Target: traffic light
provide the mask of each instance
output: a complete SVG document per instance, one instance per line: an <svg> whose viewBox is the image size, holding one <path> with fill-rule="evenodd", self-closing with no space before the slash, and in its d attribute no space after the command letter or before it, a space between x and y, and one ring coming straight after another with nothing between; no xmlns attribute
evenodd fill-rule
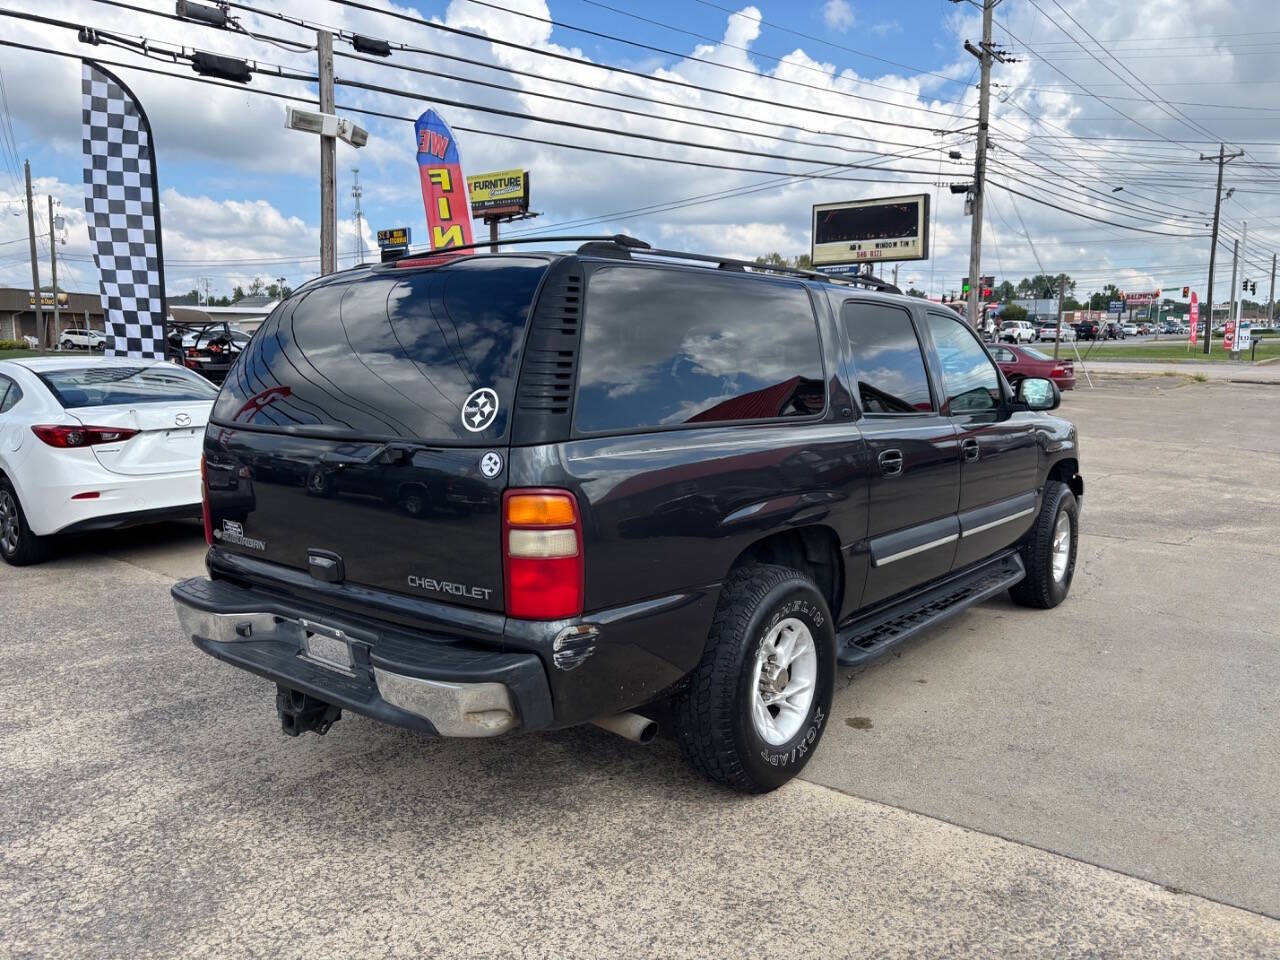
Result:
<svg viewBox="0 0 1280 960"><path fill-rule="evenodd" d="M1256 281L1250 281L1250 294L1256 295L1257 290Z"/></svg>
<svg viewBox="0 0 1280 960"><path fill-rule="evenodd" d="M1189 286L1184 286L1182 289L1182 296L1184 299L1189 297L1190 293L1190 289Z"/></svg>
<svg viewBox="0 0 1280 960"><path fill-rule="evenodd" d="M970 292L970 286L968 278L964 278L962 281L961 290L962 296L967 298Z"/></svg>

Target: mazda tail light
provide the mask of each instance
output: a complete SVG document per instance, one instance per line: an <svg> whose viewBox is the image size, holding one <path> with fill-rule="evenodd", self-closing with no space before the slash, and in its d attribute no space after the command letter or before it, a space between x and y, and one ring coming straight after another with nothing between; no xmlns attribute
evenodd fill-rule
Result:
<svg viewBox="0 0 1280 960"><path fill-rule="evenodd" d="M72 425L33 425L31 428L34 434L46 444L56 448L77 448L124 441L136 435L140 431L126 428Z"/></svg>
<svg viewBox="0 0 1280 960"><path fill-rule="evenodd" d="M569 491L538 488L517 488L505 492L503 499L503 540L506 613L513 618L536 620L557 620L579 616L583 611L584 566L580 517L575 497Z"/></svg>

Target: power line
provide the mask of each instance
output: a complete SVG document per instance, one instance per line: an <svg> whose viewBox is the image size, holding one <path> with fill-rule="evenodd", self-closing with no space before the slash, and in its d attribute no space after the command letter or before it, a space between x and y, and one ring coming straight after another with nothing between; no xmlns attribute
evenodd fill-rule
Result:
<svg viewBox="0 0 1280 960"><path fill-rule="evenodd" d="M650 52L703 64L720 69L747 75L756 78L849 98L884 104L884 100L829 88L796 80L773 76L743 67L739 67L641 42L570 24L561 21L507 8L487 0L467 0L467 2L486 7L505 13L590 36L630 46ZM905 109L950 117L949 113L928 108L902 104L890 104ZM331 0L331 2L349 3L351 0Z"/></svg>
<svg viewBox="0 0 1280 960"><path fill-rule="evenodd" d="M708 0L695 0L703 5L711 7L734 16L796 36L816 42L863 57L903 69L915 74L931 76L955 84L971 85L972 79L966 81L922 68L915 67L871 53L843 45L828 39L801 32L758 17L753 17L744 13Z"/></svg>

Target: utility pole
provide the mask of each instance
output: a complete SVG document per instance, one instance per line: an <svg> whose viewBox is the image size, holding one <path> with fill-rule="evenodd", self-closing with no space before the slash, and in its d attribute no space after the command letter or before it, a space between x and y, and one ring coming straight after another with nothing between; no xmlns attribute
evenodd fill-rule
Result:
<svg viewBox="0 0 1280 960"><path fill-rule="evenodd" d="M968 304L968 319L975 329L979 328L980 269L985 185L985 173L988 136L991 64L996 58L1004 62L1004 55L994 50L992 43L993 9L1000 0L982 0L983 18L983 34L980 48L976 48L969 42L965 41L965 49L980 60L979 111L971 205L972 209L971 242L968 274L970 281Z"/></svg>
<svg viewBox="0 0 1280 960"><path fill-rule="evenodd" d="M36 243L35 222L30 167L29 161L24 162L26 189L26 203L29 233L29 246L36 320L36 331L39 341L38 349L40 354L45 354L45 331L39 279Z"/></svg>
<svg viewBox="0 0 1280 960"><path fill-rule="evenodd" d="M57 269L55 223L54 214L53 197L48 195L49 240L51 265L51 279L53 299L53 327L55 338L59 337L59 319Z"/></svg>
<svg viewBox="0 0 1280 960"><path fill-rule="evenodd" d="M1055 363L1059 360L1061 337L1063 322L1065 295L1065 274L1060 274L1058 295L1059 305L1057 320L1057 333L1055 338L1054 353L1053 359Z"/></svg>
<svg viewBox="0 0 1280 960"><path fill-rule="evenodd" d="M364 263L364 255L362 225L362 212L361 205L362 189L359 182L359 168L352 168L353 182L351 192L354 202L354 215L356 231L356 239L355 250L357 263Z"/></svg>
<svg viewBox="0 0 1280 960"><path fill-rule="evenodd" d="M320 150L321 170L320 179L321 201L321 275L328 275L336 272L336 238L337 228L336 205L336 136L320 134ZM333 39L333 35L326 31L317 31L318 76L319 80L319 111L323 114L335 114Z"/></svg>
<svg viewBox="0 0 1280 960"><path fill-rule="evenodd" d="M1218 171L1211 239L1207 300L1208 304L1208 317L1206 321L1206 334L1204 339L1203 354L1209 355L1211 349L1214 277L1216 262L1216 252L1218 241L1224 167L1227 161L1243 156L1243 149L1229 155L1225 153L1225 145L1220 143L1220 151L1216 158L1211 155L1200 154L1201 161L1217 159Z"/></svg>
<svg viewBox="0 0 1280 960"><path fill-rule="evenodd" d="M1275 282L1277 263L1277 255L1273 252L1273 260L1272 264L1270 286L1268 310L1268 327L1273 327L1275 298Z"/></svg>

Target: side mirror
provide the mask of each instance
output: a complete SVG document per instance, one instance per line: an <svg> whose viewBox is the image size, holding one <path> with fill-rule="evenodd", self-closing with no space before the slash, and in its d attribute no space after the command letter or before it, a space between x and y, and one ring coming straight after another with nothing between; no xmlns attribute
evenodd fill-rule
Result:
<svg viewBox="0 0 1280 960"><path fill-rule="evenodd" d="M1030 410L1052 410L1059 408L1061 396L1060 391L1056 384L1050 379L1034 377L1029 377L1019 381L1016 387L1014 397L1015 401L1023 405Z"/></svg>

